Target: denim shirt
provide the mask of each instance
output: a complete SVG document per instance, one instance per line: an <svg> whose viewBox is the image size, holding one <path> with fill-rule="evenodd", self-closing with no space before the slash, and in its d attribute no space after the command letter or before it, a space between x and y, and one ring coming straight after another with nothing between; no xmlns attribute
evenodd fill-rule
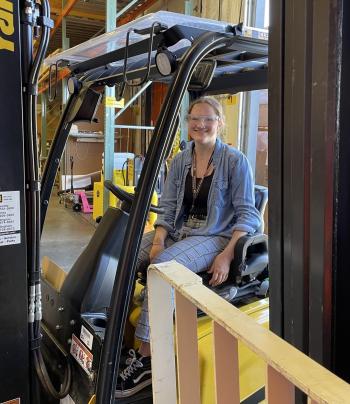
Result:
<svg viewBox="0 0 350 404"><path fill-rule="evenodd" d="M213 158L214 173L208 196L207 209L207 216L204 226L197 229L192 229L190 235L214 236L223 236L231 239L234 230L253 233L261 226L260 214L255 207L254 187L251 167L246 157L239 151L223 143L217 138ZM168 231L170 236L177 237L183 224L184 214L183 202L186 177L191 167L193 142L191 142L191 147L176 155L173 160L166 180L160 205L164 210L164 214L159 214L155 226L162 226Z"/></svg>

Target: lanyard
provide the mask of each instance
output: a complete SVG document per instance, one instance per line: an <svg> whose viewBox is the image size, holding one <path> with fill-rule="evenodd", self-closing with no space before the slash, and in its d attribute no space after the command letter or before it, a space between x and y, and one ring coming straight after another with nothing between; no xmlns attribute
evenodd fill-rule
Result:
<svg viewBox="0 0 350 404"><path fill-rule="evenodd" d="M203 176L199 181L197 185L196 176L196 158L195 149L193 149L192 158L192 167L193 171L192 180L192 205L189 213L193 212L194 206L195 206L195 202L198 196L201 187L205 177L208 173L210 165L211 165L213 160L213 156L215 148L214 149L209 159L206 171Z"/></svg>

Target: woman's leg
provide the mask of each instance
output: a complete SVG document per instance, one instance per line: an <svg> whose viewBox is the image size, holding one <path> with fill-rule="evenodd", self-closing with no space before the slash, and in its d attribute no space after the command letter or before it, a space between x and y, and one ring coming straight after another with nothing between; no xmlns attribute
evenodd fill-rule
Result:
<svg viewBox="0 0 350 404"><path fill-rule="evenodd" d="M141 270L148 267L149 263L149 253L151 249L155 231L150 231L152 232L145 233L142 238L141 243L140 250L137 258L136 269L136 273Z"/></svg>
<svg viewBox="0 0 350 404"><path fill-rule="evenodd" d="M149 256L150 251L152 247L153 237L154 239L155 230L145 234L142 239L140 249L137 260L136 268L136 272L146 271L150 263ZM141 345L139 349L141 355L146 356L150 356L150 348L149 344L143 342L143 338L139 338L141 341ZM165 247L167 248L176 242L171 238L167 237L165 241ZM146 300L147 298L147 287L145 287L144 294ZM147 317L148 315L148 309L147 311ZM149 333L147 330L147 336ZM148 302L147 305L148 307Z"/></svg>
<svg viewBox="0 0 350 404"><path fill-rule="evenodd" d="M229 241L228 238L217 236L205 237L207 236L190 236L173 244L164 250L159 256L154 259L153 263L160 263L174 260L182 264L195 273L202 272L209 269L216 256L225 248ZM150 347L148 345L150 338L149 331L148 304L148 298L146 290L141 312L135 332L135 337L144 343L141 346L145 357L147 353L146 349Z"/></svg>
<svg viewBox="0 0 350 404"><path fill-rule="evenodd" d="M116 397L127 397L139 391L151 383L151 366L149 336L148 309L148 297L146 292L141 313L136 329L135 336L142 342L138 352L131 350L130 355L126 362L126 367L121 371L117 380ZM172 239L168 238L166 242L166 248L152 263L159 263L174 260L185 265L194 272L198 272L203 271L209 268L216 255L224 249L229 240L221 237L212 237L192 236L175 243ZM148 255L151 247L152 235L147 235L143 241L141 251L139 263L143 265L149 259Z"/></svg>
<svg viewBox="0 0 350 404"><path fill-rule="evenodd" d="M137 258L136 269L136 273L145 271L146 272L149 265L150 265L149 254L152 247L152 243L154 238L155 231L150 231L152 232L145 233L142 239L139 253ZM165 248L167 248L176 242L169 236L165 239Z"/></svg>

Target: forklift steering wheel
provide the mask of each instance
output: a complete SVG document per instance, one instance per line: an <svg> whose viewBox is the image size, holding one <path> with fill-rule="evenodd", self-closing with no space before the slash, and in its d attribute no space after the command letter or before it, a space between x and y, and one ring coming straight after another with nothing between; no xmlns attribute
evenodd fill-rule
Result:
<svg viewBox="0 0 350 404"><path fill-rule="evenodd" d="M132 204L134 199L134 195L127 192L122 189L114 184L110 180L106 180L103 185L119 199L124 202L126 202L131 205ZM165 213L163 209L151 204L150 207L150 211L154 213L160 214Z"/></svg>

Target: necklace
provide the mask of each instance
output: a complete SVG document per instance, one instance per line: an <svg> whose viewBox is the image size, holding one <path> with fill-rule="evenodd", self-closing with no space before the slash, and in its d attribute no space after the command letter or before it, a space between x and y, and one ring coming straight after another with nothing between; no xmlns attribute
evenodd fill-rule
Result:
<svg viewBox="0 0 350 404"><path fill-rule="evenodd" d="M195 150L193 147L192 158L192 168L193 172L192 179L192 205L190 211L190 215L193 210L195 206L195 202L197 198L201 188L203 182L205 177L208 173L210 166L211 165L213 160L213 156L215 148L214 149L209 159L206 170L202 178L201 177L197 185L196 176L196 155Z"/></svg>

